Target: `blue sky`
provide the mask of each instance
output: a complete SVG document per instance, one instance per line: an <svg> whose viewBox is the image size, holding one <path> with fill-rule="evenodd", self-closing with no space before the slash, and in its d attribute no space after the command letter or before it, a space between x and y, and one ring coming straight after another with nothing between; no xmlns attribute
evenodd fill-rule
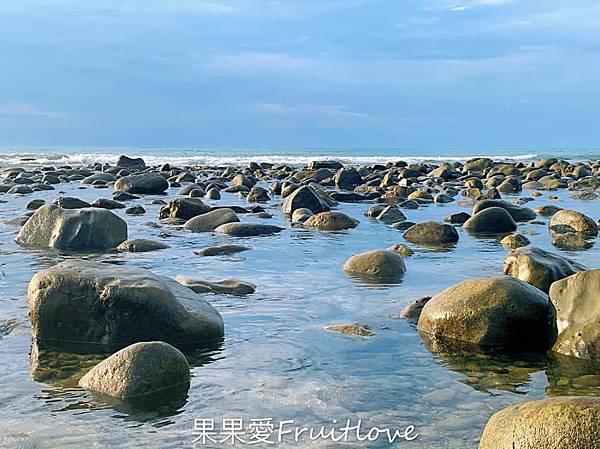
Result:
<svg viewBox="0 0 600 449"><path fill-rule="evenodd" d="M580 0L93 0L3 0L0 4L0 145L180 146L199 147L459 147L504 148L547 147L600 147L600 1Z"/></svg>

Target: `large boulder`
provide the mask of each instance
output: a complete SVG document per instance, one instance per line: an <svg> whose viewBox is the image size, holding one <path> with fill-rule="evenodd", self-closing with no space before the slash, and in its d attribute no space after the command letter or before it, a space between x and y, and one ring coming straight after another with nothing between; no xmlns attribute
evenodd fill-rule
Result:
<svg viewBox="0 0 600 449"><path fill-rule="evenodd" d="M69 260L37 273L29 283L28 292L29 313L35 339L41 348L64 349L68 352L84 351L88 353L114 351L137 342L159 340L166 342L181 349L206 347L221 339L224 331L222 318L214 308L194 292L171 279L153 274L148 270L82 260Z"/></svg>
<svg viewBox="0 0 600 449"><path fill-rule="evenodd" d="M476 345L484 349L490 348L511 351L542 350L548 349L553 335L552 316L548 296L540 290L518 279L507 276L470 279L451 286L435 296L424 306L418 322L418 329L432 336L456 340Z"/></svg>
<svg viewBox="0 0 600 449"><path fill-rule="evenodd" d="M218 227L224 224L229 223L240 222L239 218L233 210L228 208L224 208L222 209L216 209L206 213L194 217L190 219L184 224L183 228L192 232L198 233L201 232L209 232L213 231Z"/></svg>
<svg viewBox="0 0 600 449"><path fill-rule="evenodd" d="M176 348L162 341L152 341L135 343L122 349L104 360L87 372L79 381L79 385L85 389L111 396L123 400L136 399L173 389L188 391L190 383L190 369L186 357Z"/></svg>
<svg viewBox="0 0 600 449"><path fill-rule="evenodd" d="M480 439L479 449L595 449L600 447L600 398L592 397L559 397L535 401L523 402L509 407L494 414L489 420Z"/></svg>
<svg viewBox="0 0 600 449"><path fill-rule="evenodd" d="M557 255L536 247L530 246L525 246L512 251L505 257L503 268L504 274L518 278L546 292L548 292L552 283L571 275L577 272L586 270L586 267L570 259Z"/></svg>
<svg viewBox="0 0 600 449"><path fill-rule="evenodd" d="M553 347L553 351L569 356L596 361L600 361L600 308L600 270L590 270L576 273L553 284L550 289L550 298L555 310L558 336Z"/></svg>
<svg viewBox="0 0 600 449"><path fill-rule="evenodd" d="M127 192L133 194L163 194L169 187L169 183L164 177L157 173L150 172L139 174L126 176L119 179L115 182L114 187L116 191Z"/></svg>
<svg viewBox="0 0 600 449"><path fill-rule="evenodd" d="M493 207L499 207L506 210L516 222L534 220L537 216L534 210L527 208L518 206L508 202L500 200L483 200L476 203L473 209L472 216L485 209Z"/></svg>
<svg viewBox="0 0 600 449"><path fill-rule="evenodd" d="M80 251L111 249L127 239L127 224L124 220L108 210L95 208L75 209L63 209L53 204L47 204L38 208L21 229L16 238L17 243L27 246L54 248L61 250Z"/></svg>
<svg viewBox="0 0 600 449"><path fill-rule="evenodd" d="M369 279L394 280L398 279L403 276L406 271L406 267L403 258L398 254L390 251L380 250L374 250L352 256L344 265L343 269L348 274L352 276Z"/></svg>
<svg viewBox="0 0 600 449"><path fill-rule="evenodd" d="M199 215L201 215L211 211L211 207L207 205L197 198L187 197L173 199L167 204L161 207L159 211L159 215L160 219L172 219L176 218L186 220L188 220Z"/></svg>
<svg viewBox="0 0 600 449"><path fill-rule="evenodd" d="M550 230L559 234L570 232L578 233L586 237L594 237L598 235L598 227L594 220L587 216L579 212L571 210L560 210L553 215L550 221L549 226Z"/></svg>
<svg viewBox="0 0 600 449"><path fill-rule="evenodd" d="M404 232L403 236L407 241L418 244L446 244L459 242L459 235L455 228L451 225L438 223L433 221L424 222L416 224L410 227Z"/></svg>
<svg viewBox="0 0 600 449"><path fill-rule="evenodd" d="M513 232L518 228L512 216L503 208L497 207L492 207L490 208L486 208L475 214L464 223L463 227L473 233L504 233Z"/></svg>
<svg viewBox="0 0 600 449"><path fill-rule="evenodd" d="M339 231L357 227L359 222L351 217L341 212L333 211L329 211L310 216L303 225L307 228L313 228L326 231Z"/></svg>
<svg viewBox="0 0 600 449"><path fill-rule="evenodd" d="M302 186L286 197L283 203L282 208L284 214L291 215L296 209L305 208L309 210L314 214L329 211L330 207L327 203L314 189L309 186Z"/></svg>

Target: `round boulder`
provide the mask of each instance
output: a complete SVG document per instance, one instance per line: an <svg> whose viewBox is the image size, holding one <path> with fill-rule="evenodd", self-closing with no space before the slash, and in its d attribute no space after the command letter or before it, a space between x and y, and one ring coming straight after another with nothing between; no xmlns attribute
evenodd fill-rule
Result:
<svg viewBox="0 0 600 449"><path fill-rule="evenodd" d="M406 267L403 258L398 254L390 251L380 250L374 250L352 256L344 265L343 269L349 275L362 278L369 278L385 280L390 280L397 279L403 276L406 271Z"/></svg>
<svg viewBox="0 0 600 449"><path fill-rule="evenodd" d="M586 237L594 237L598 235L598 227L594 220L587 216L579 212L571 210L560 210L553 215L550 221L549 226L550 230L560 234L568 232L574 232L582 235Z"/></svg>
<svg viewBox="0 0 600 449"><path fill-rule="evenodd" d="M489 420L480 439L479 449L594 449L600 447L600 398L592 397L559 397L547 399L520 403L509 407L494 414Z"/></svg>
<svg viewBox="0 0 600 449"><path fill-rule="evenodd" d="M305 221L304 226L307 228L313 228L325 231L339 231L354 228L358 225L358 221L341 212L333 211L328 212L324 212L311 216Z"/></svg>
<svg viewBox="0 0 600 449"><path fill-rule="evenodd" d="M514 232L517 228L517 226L511 215L503 208L497 207L490 207L482 210L474 215L464 223L463 227L473 233L501 233Z"/></svg>
<svg viewBox="0 0 600 449"><path fill-rule="evenodd" d="M183 228L192 232L198 233L201 232L209 232L213 231L220 226L224 224L238 222L240 221L236 213L232 209L226 208L216 209L206 213L193 217L184 224Z"/></svg>
<svg viewBox="0 0 600 449"><path fill-rule="evenodd" d="M444 290L432 298L424 307L418 322L418 329L432 336L452 339L476 345L484 349L492 348L512 351L545 350L549 347L552 335L551 314L548 296L540 290L518 279L507 276L468 279Z"/></svg>
<svg viewBox="0 0 600 449"><path fill-rule="evenodd" d="M548 292L552 283L571 275L577 272L586 270L586 267L570 259L551 253L539 248L531 246L514 249L505 257L503 268L504 274L518 278L546 292Z"/></svg>
<svg viewBox="0 0 600 449"><path fill-rule="evenodd" d="M459 242L459 237L457 230L452 225L438 223L433 221L429 221L427 222L419 223L412 226L404 232L403 236L408 242L419 244L446 244Z"/></svg>
<svg viewBox="0 0 600 449"><path fill-rule="evenodd" d="M151 341L132 344L112 355L94 367L80 379L79 384L83 388L111 396L122 400L135 399L173 389L188 391L190 383L190 369L185 356L178 350L169 344L159 341Z"/></svg>

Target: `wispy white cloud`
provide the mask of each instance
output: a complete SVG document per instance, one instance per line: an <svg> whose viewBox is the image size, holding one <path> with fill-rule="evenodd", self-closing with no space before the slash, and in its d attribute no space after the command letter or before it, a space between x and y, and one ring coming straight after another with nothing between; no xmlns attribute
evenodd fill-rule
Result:
<svg viewBox="0 0 600 449"><path fill-rule="evenodd" d="M66 117L63 113L42 108L27 103L11 102L0 103L0 117L5 118L27 117L58 120L56 119L63 119Z"/></svg>
<svg viewBox="0 0 600 449"><path fill-rule="evenodd" d="M307 116L315 118L343 119L362 120L370 120L374 118L366 113L354 110L347 106L330 104L297 104L293 105L278 103L257 103L253 106L260 112L274 115L287 116Z"/></svg>
<svg viewBox="0 0 600 449"><path fill-rule="evenodd" d="M447 10L453 12L461 12L469 10L476 7L493 6L497 7L507 5L514 2L514 0L433 0L433 5L429 9Z"/></svg>

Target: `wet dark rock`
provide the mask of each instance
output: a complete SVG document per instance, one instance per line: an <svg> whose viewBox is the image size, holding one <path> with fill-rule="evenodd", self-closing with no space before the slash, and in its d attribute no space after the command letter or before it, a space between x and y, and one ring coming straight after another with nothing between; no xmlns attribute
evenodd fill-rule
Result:
<svg viewBox="0 0 600 449"><path fill-rule="evenodd" d="M310 186L302 186L294 191L288 196L285 199L283 203L282 208L284 214L291 215L296 209L303 208L308 209L315 214L317 213L330 211L330 207L324 199Z"/></svg>
<svg viewBox="0 0 600 449"><path fill-rule="evenodd" d="M56 198L52 203L64 209L77 209L91 207L90 204L78 198L72 197L63 197L61 196Z"/></svg>
<svg viewBox="0 0 600 449"><path fill-rule="evenodd" d="M142 206L141 205L137 205L125 209L125 213L129 215L142 215L146 213L146 209Z"/></svg>
<svg viewBox="0 0 600 449"><path fill-rule="evenodd" d="M100 198L95 200L89 205L92 207L107 209L119 209L127 207L124 204L114 200L104 198Z"/></svg>
<svg viewBox="0 0 600 449"><path fill-rule="evenodd" d="M125 176L117 180L114 185L115 190L118 191L134 194L163 194L169 187L169 183L164 177L156 173L150 172L141 174Z"/></svg>
<svg viewBox="0 0 600 449"><path fill-rule="evenodd" d="M133 239L127 240L123 242L116 247L117 250L123 252L146 252L160 250L169 248L169 246L163 243L145 239Z"/></svg>
<svg viewBox="0 0 600 449"><path fill-rule="evenodd" d="M471 216L471 215L465 212L458 212L460 213L455 213L445 217L442 221L452 224L464 224Z"/></svg>
<svg viewBox="0 0 600 449"><path fill-rule="evenodd" d="M28 290L29 312L35 339L40 347L59 349L66 346L72 349L75 344L87 353L113 351L137 342L159 340L164 341L180 349L206 347L223 337L223 322L218 312L199 296L174 280L156 275L148 270L80 260L69 260L37 273L30 282Z"/></svg>
<svg viewBox="0 0 600 449"><path fill-rule="evenodd" d="M509 213L504 208L496 207L492 207L481 210L464 223L463 227L473 233L504 233L513 232L517 229L517 225Z"/></svg>
<svg viewBox="0 0 600 449"><path fill-rule="evenodd" d="M412 243L423 244L446 244L459 242L459 235L455 228L451 225L438 223L433 221L427 221L429 222L420 223L413 225L404 232L403 237L408 241Z"/></svg>
<svg viewBox="0 0 600 449"><path fill-rule="evenodd" d="M166 205L160 208L159 212L159 216L161 220L172 218L187 220L211 211L211 207L207 205L198 198L182 197L184 198L177 198L173 199Z"/></svg>
<svg viewBox="0 0 600 449"><path fill-rule="evenodd" d="M83 251L108 249L112 248L127 239L127 225L125 221L113 213L107 210L90 208L82 209L63 209L55 205L48 204L37 209L33 215L21 229L16 239L17 243L27 246L47 247L65 250Z"/></svg>
<svg viewBox="0 0 600 449"><path fill-rule="evenodd" d="M200 256L206 257L215 256L230 255L246 251L251 250L251 248L246 246L241 245L229 244L223 244L197 249L194 253Z"/></svg>
<svg viewBox="0 0 600 449"><path fill-rule="evenodd" d="M146 164L142 158L130 158L122 154L117 161L117 167L123 167L127 168L131 170L142 170L146 168Z"/></svg>
<svg viewBox="0 0 600 449"><path fill-rule="evenodd" d="M250 223L243 223L229 223L221 225L215 229L215 232L237 237L248 237L265 235L269 235L281 232L283 228L273 225Z"/></svg>

